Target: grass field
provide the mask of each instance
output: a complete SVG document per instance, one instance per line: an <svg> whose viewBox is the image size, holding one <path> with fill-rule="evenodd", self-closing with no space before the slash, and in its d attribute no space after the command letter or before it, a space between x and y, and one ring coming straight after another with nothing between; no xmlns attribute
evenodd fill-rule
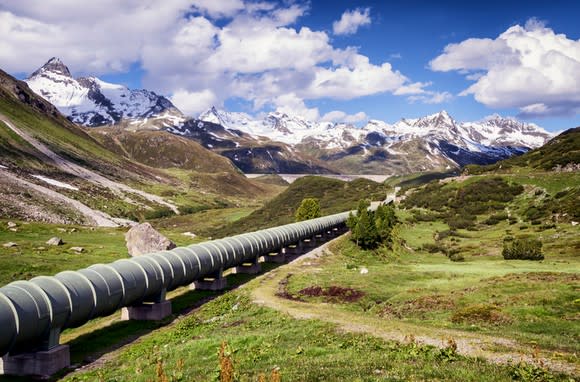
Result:
<svg viewBox="0 0 580 382"><path fill-rule="evenodd" d="M362 252L346 236L333 242L320 255L280 267L266 266L267 273L259 277L228 275L230 287L243 286L225 293L190 291L185 287L169 293L175 314L162 322L122 322L118 314L96 319L79 328L64 331L61 342L70 344L73 365L89 365L84 370L63 372L53 379L71 381L162 381L219 380L220 365L218 352L223 342L238 381L255 381L279 374L283 381L400 381L417 380L484 381L572 381L580 376L579 343L580 236L578 227L568 222L535 226L521 219L512 225L506 219L492 225L483 224L488 215L477 216L474 228L449 233L449 226L440 220L422 221L410 209L397 211L400 219L393 248ZM18 247L0 247L0 284L41 274L49 274L125 257L124 229L102 229L17 222L17 232L10 231L5 220L0 222L0 243L15 241ZM181 246L203 238L184 237L183 232L206 232L249 215L255 207L246 205L154 220L154 225ZM502 240L507 234L541 236L545 255L544 261L505 261L501 256ZM528 190L508 204L516 215L529 196ZM52 248L43 243L53 236L61 236L66 244ZM443 253L451 249L462 256L455 262ZM78 255L69 248L80 245L86 250ZM22 381L27 379L0 377L4 381Z"/></svg>

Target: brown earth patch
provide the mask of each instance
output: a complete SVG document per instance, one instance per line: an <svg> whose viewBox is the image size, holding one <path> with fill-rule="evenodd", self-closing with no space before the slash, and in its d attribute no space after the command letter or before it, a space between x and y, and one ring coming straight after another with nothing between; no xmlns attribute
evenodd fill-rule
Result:
<svg viewBox="0 0 580 382"><path fill-rule="evenodd" d="M291 277L293 274L292 273L288 273L278 284L278 289L275 295L282 298L289 300L295 301L299 301L303 302L304 300L299 297L292 294L288 291L288 287L289 281Z"/></svg>
<svg viewBox="0 0 580 382"><path fill-rule="evenodd" d="M309 297L323 297L329 302L347 302L347 303L359 301L366 294L362 291L351 288L346 288L338 286L332 286L325 288L318 286L310 286L299 291L298 294Z"/></svg>

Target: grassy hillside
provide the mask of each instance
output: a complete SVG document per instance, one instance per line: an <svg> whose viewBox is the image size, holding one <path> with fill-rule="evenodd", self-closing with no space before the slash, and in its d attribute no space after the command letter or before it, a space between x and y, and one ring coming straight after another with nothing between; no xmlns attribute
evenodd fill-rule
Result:
<svg viewBox="0 0 580 382"><path fill-rule="evenodd" d="M279 186L249 180L225 158L206 149L195 142L160 131L129 132L114 128L91 130L73 124L65 118L50 104L33 93L26 84L0 71L0 116L6 123L0 122L0 164L10 177L0 178L0 192L4 197L0 212L4 218L61 223L87 223L87 216L74 213L70 200L81 202L92 209L102 211L115 218L142 220L162 217L174 213L169 209L138 192L144 191L164 198L185 213L214 208L255 206L262 200L279 192ZM33 146L33 139L38 142L61 159L51 160L38 148ZM70 163L88 170L93 174L78 176L78 168L74 168L71 175ZM40 180L35 176L41 176L71 186L66 188ZM126 185L138 191L119 191L118 185L111 185L108 180ZM10 128L9 124L33 138L23 138ZM65 196L69 201L47 196L50 192ZM50 189L43 191L31 184Z"/></svg>
<svg viewBox="0 0 580 382"><path fill-rule="evenodd" d="M131 131L116 127L106 127L88 130L89 134L110 150L121 156L125 156L137 162L158 168L177 168L207 173L224 172L239 172L226 158L206 149L197 142L163 131L151 131L145 130Z"/></svg>
<svg viewBox="0 0 580 382"><path fill-rule="evenodd" d="M283 192L268 202L264 206L246 217L215 231L211 236L223 236L247 231L249 226L255 230L294 222L294 215L301 202L305 198L315 198L319 199L322 215L326 215L355 209L359 200L363 198L374 200L384 200L389 188L381 184L365 179L357 179L350 182L315 176L308 176L297 179Z"/></svg>
<svg viewBox="0 0 580 382"><path fill-rule="evenodd" d="M466 167L465 172L471 174L478 174L492 171L501 172L510 172L519 171L522 169L529 169L549 171L560 168L564 168L572 164L580 164L580 127L576 127L568 130L555 137L541 147L530 151L520 156L513 157L496 163L491 165L483 166L471 165Z"/></svg>

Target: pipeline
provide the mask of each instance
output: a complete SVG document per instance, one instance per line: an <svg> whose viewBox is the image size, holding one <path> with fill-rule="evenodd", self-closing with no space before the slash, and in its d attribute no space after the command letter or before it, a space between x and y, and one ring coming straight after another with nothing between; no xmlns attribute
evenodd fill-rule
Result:
<svg viewBox="0 0 580 382"><path fill-rule="evenodd" d="M154 253L128 259L123 259L107 264L96 264L77 271L64 271L52 276L40 276L27 281L15 281L0 288L0 356L57 345L60 332L65 329L81 326L93 318L108 315L123 307L134 306L143 303L163 301L166 292L204 278L223 270L236 266L335 228L345 224L349 212L337 214L263 230Z"/></svg>

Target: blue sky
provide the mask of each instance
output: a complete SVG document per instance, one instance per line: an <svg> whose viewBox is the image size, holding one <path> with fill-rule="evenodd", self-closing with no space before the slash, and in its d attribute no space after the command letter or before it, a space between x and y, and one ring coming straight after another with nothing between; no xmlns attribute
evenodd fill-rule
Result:
<svg viewBox="0 0 580 382"><path fill-rule="evenodd" d="M345 121L362 124L369 119L379 119L389 122L426 115L445 109L458 121L477 120L494 113L515 116L554 131L580 125L580 29L576 16L580 14L580 1L359 1L175 0L170 2L105 0L80 6L77 0L0 0L0 68L22 78L53 56L61 57L75 75L97 75L102 79L135 88L144 87L166 95L187 114L195 115L212 105L259 116L267 111L278 110L320 120Z"/></svg>

